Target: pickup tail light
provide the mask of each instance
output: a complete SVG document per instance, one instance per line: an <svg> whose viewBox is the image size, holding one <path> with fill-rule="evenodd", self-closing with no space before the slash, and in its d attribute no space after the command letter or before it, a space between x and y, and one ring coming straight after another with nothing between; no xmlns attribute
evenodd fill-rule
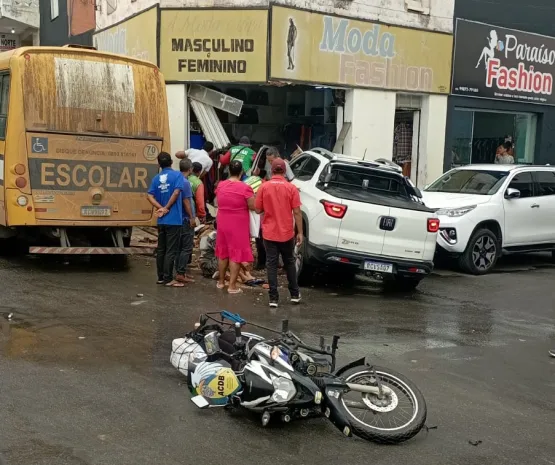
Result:
<svg viewBox="0 0 555 465"><path fill-rule="evenodd" d="M440 223L439 219L435 218L429 218L427 221L427 228L428 232L432 233L436 233L439 231Z"/></svg>
<svg viewBox="0 0 555 465"><path fill-rule="evenodd" d="M324 200L319 201L324 207L326 214L332 218L341 219L345 216L347 210L347 206L345 205L335 203Z"/></svg>

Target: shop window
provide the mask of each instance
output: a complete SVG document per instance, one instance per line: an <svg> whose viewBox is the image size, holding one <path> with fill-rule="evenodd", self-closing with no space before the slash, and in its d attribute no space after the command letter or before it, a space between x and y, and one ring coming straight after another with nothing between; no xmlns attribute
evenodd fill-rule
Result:
<svg viewBox="0 0 555 465"><path fill-rule="evenodd" d="M546 196L555 195L555 172L549 171L539 171L534 174L539 188L539 196Z"/></svg>
<svg viewBox="0 0 555 465"><path fill-rule="evenodd" d="M505 112L482 111L466 109L455 109L451 125L451 143L452 167L462 166L468 164L494 163L498 152L502 143L509 142L512 146L510 152L516 164L532 164L534 160L536 125L537 118L535 114L529 114Z"/></svg>
<svg viewBox="0 0 555 465"><path fill-rule="evenodd" d="M6 130L8 111L9 98L10 76L9 74L0 75L0 139L4 141L6 134Z"/></svg>
<svg viewBox="0 0 555 465"><path fill-rule="evenodd" d="M515 176L510 183L509 188L519 189L520 193L520 198L525 198L533 196L533 185L532 174L529 172L523 172L525 173L520 173Z"/></svg>
<svg viewBox="0 0 555 465"><path fill-rule="evenodd" d="M295 175L299 180L304 181L308 181L314 176L320 165L320 161L313 157L310 157L307 162L303 164L299 174Z"/></svg>

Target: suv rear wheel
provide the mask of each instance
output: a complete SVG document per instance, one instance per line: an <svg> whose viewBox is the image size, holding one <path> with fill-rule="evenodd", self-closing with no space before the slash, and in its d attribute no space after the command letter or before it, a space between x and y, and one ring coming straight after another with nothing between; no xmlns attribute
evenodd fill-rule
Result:
<svg viewBox="0 0 555 465"><path fill-rule="evenodd" d="M484 275L491 271L495 265L499 256L500 248L499 240L491 230L485 229L478 229L471 237L465 251L459 258L459 265L465 272L476 275Z"/></svg>

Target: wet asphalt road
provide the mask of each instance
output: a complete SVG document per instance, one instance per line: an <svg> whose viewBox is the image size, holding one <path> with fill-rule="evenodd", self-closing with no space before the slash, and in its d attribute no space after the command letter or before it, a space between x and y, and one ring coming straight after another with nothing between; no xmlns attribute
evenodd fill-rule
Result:
<svg viewBox="0 0 555 465"><path fill-rule="evenodd" d="M0 449L10 465L164 465L201 463L250 464L442 464L532 464L555 464L555 359L548 358L546 350L555 345L555 269L544 257L506 262L499 273L483 277L462 276L445 270L424 282L415 295L386 295L363 282L354 287L327 284L304 290L304 305L270 311L260 291L250 291L241 296L229 296L217 290L213 282L201 279L185 290L159 288L153 283L154 269L143 258L132 261L129 271L119 272L80 264L65 266L34 259L0 259ZM400 446L379 446L356 439L346 439L323 419L264 429L249 416L231 416L222 411L199 411L190 403L184 380L169 363L171 340L190 329L200 311L224 309L240 312L243 316L277 328L282 317L289 318L291 328L315 343L320 333L330 336L335 332L341 335L340 363L366 355L380 365L400 371L415 381L427 398L429 431ZM14 313L11 323L4 316ZM475 447L468 441L483 441Z"/></svg>

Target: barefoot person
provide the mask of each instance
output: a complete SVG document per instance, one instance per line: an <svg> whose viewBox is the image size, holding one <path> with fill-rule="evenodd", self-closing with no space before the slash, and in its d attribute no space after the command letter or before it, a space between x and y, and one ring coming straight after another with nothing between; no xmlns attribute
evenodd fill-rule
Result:
<svg viewBox="0 0 555 465"><path fill-rule="evenodd" d="M172 286L176 283L174 279L174 265L179 243L183 220L183 214L182 191L184 184L183 176L178 172L172 169L172 158L167 152L161 152L158 157L158 162L161 169L160 173L154 177L148 192L148 200L156 209L158 227L157 270L158 278L157 283Z"/></svg>
<svg viewBox="0 0 555 465"><path fill-rule="evenodd" d="M218 229L216 239L216 255L219 261L219 273L218 288L223 289L225 285L226 269L230 267L230 278L228 293L235 295L243 291L237 287L237 279L243 262L253 263L253 255L250 241L249 210L254 210L254 193L251 187L240 181L244 171L241 162L237 160L232 160L229 166L230 176L228 180L220 182L216 191L216 196L218 204L217 221Z"/></svg>

